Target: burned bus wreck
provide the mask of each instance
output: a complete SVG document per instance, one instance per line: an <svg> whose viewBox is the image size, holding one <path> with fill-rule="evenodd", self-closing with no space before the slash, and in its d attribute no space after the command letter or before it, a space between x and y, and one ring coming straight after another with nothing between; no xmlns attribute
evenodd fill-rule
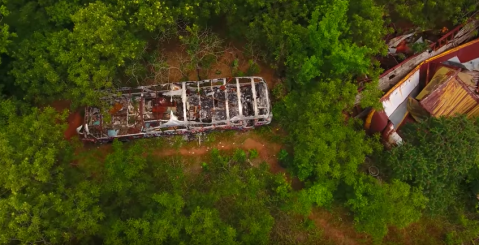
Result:
<svg viewBox="0 0 479 245"><path fill-rule="evenodd" d="M107 119L99 107L85 107L84 124L76 129L83 141L108 142L116 138L123 140L170 135L205 132L224 129L248 129L263 125L269 124L272 119L271 105L267 85L261 77L238 77L232 78L213 79L209 80L128 88L119 89L117 94L102 98L110 107Z"/></svg>

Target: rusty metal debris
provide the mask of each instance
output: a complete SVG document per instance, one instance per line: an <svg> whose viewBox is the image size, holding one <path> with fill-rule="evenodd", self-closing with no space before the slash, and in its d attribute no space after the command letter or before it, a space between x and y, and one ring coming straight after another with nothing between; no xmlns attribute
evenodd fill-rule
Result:
<svg viewBox="0 0 479 245"><path fill-rule="evenodd" d="M117 138L121 140L155 137L166 135L192 134L221 129L236 129L240 130L252 128L270 123L272 119L271 105L267 85L262 77L237 77L233 78L226 78L137 87L138 88L122 88L117 91L120 95L114 93L102 99L110 105L109 116L109 121L98 107L89 107L85 108L84 124L77 129L83 140L95 142L107 142Z"/></svg>
<svg viewBox="0 0 479 245"><path fill-rule="evenodd" d="M438 69L432 79L416 98L419 102L419 105L425 109L430 115L435 117L448 116L454 116L457 114L464 114L469 118L479 116L479 96L475 91L477 88L477 80L474 80L474 76L470 73L461 72L461 68L453 68L443 66Z"/></svg>
<svg viewBox="0 0 479 245"><path fill-rule="evenodd" d="M383 91L387 91L400 82L403 77L405 76L424 61L431 58L459 45L464 43L477 35L477 30L479 27L479 20L476 18L471 18L467 23L458 26L443 36L436 42L429 45L429 49L423 52L413 55L380 75L378 88ZM397 50L397 46L404 37L400 37L391 41L390 42L389 51L392 52ZM359 104L361 100L361 94L356 95L355 105ZM410 36L404 36L407 38Z"/></svg>
<svg viewBox="0 0 479 245"><path fill-rule="evenodd" d="M402 139L396 131L405 123L431 116L437 117L444 116L453 116L457 114L464 114L469 117L479 117L479 96L478 92L479 72L479 39L470 42L440 54L421 63L413 69L380 99L384 110L380 111L371 110L365 120L365 127L368 133L380 133L384 143L387 146L402 144Z"/></svg>

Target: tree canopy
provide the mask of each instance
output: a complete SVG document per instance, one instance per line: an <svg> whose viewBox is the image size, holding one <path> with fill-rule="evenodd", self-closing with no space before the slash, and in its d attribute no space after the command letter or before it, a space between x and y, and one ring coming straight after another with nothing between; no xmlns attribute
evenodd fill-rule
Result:
<svg viewBox="0 0 479 245"><path fill-rule="evenodd" d="M314 0L259 0L255 1L225 0L204 1L198 0L0 0L0 168L0 244L64 244L68 243L145 244L243 244L318 243L319 230L307 229L312 207L344 206L352 212L357 229L371 235L376 243L386 235L388 226L404 227L418 220L424 208L431 212L441 213L453 204L455 194L465 194L464 186L474 186L479 177L475 152L476 123L463 118L447 119L430 119L404 131L406 143L385 155L384 159L393 173L393 178L382 181L365 175L361 169L367 156L383 150L376 136L370 137L362 130L361 122L350 115L358 89L356 78L366 76L373 79L366 92L368 105L376 103L379 94L374 85L381 71L375 57L385 55L387 51L384 37L389 33L387 16L406 20L424 28L463 19L477 9L477 3L469 0L450 1ZM147 141L126 145L116 141L102 156L93 157L93 149L85 150L63 136L68 112L59 112L45 105L60 99L70 101L74 110L87 105L100 106L106 91L130 84L133 76L138 86L170 80L157 70L170 69L166 49L172 42L184 46L188 69L195 70L205 66L220 53L217 49L235 42L253 49L261 60L273 67L279 83L273 89L275 118L285 133L280 159L292 175L304 182L304 188L294 191L284 174L270 174L267 165L251 166L252 155L239 150L231 154L214 150L197 173L191 174L184 158L160 158L148 151ZM82 151L91 157L77 165ZM238 57L234 56L232 69L238 69Z"/></svg>
<svg viewBox="0 0 479 245"><path fill-rule="evenodd" d="M405 0L394 0L392 1L378 0L378 4L383 4L392 12L391 15L397 15L411 22L424 28L440 28L449 21L455 24L461 23L471 17L478 8L477 1L471 0L460 0L456 1L440 0L429 1Z"/></svg>
<svg viewBox="0 0 479 245"><path fill-rule="evenodd" d="M423 189L425 196L429 198L427 209L434 214L444 214L455 201L464 189L461 185L465 182L469 174L476 170L479 157L478 153L475 149L479 147L477 122L466 118L463 115L458 117L444 118L429 118L419 123L408 125L401 131L405 142L401 147L394 148L390 153L386 155L384 160L393 171L394 176L404 181L407 181L418 187Z"/></svg>
<svg viewBox="0 0 479 245"><path fill-rule="evenodd" d="M379 243L388 232L388 227L393 225L399 228L403 228L410 224L419 220L422 211L425 207L427 200L423 195L420 190L416 188L412 188L406 183L396 180L392 180L391 183L377 183L377 180L369 176L364 175L359 177L353 185L353 193L346 203L355 214L354 220L357 224L358 230L366 232L371 235L375 242Z"/></svg>
<svg viewBox="0 0 479 245"><path fill-rule="evenodd" d="M98 186L93 186L91 182L77 177L78 182L67 182L72 170L68 166L73 159L72 148L63 138L64 124L56 124L67 114L59 115L53 108L49 107L42 109L20 108L11 101L7 100L0 103L0 114L4 120L0 121L0 152L1 157L0 164L2 169L0 179L0 225L2 232L0 236L0 243L9 244L15 241L22 243L62 243L77 239L82 239L91 235L98 231L97 221L102 219L103 215L96 204L100 193Z"/></svg>

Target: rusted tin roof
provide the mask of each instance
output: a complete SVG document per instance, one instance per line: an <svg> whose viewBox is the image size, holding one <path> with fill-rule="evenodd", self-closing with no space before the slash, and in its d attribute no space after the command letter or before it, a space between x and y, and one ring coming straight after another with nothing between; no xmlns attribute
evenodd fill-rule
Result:
<svg viewBox="0 0 479 245"><path fill-rule="evenodd" d="M412 121L426 117L430 115L437 116L443 115L445 116L463 112L470 117L474 117L479 116L478 100L479 90L477 86L479 79L479 39L477 39L442 53L421 63L411 71L398 83L383 96L380 100L385 110L376 111L375 109L369 111L365 120L365 129L370 133L381 133L384 140L388 142L392 139L390 134L383 134L391 123L394 127L394 132L407 121ZM432 86L425 90L436 94L430 94L422 91L424 87L435 83L438 85L444 84L440 88L447 90L445 96L443 91L434 91L440 87ZM448 70L442 74L443 78L440 78L438 71L441 67L452 68L455 75L450 74L446 77ZM428 111L417 99L424 99L429 95L431 97L423 102L429 109ZM447 106L442 105L446 100L452 101L453 105ZM448 79L453 77L451 84L447 84ZM437 96L434 103L434 96ZM437 75L435 79L433 75Z"/></svg>
<svg viewBox="0 0 479 245"><path fill-rule="evenodd" d="M412 56L403 61L399 64L381 74L379 80L379 89L383 91L393 90L395 85L397 85L415 67L429 63L430 61L439 59L444 56L451 54L455 54L464 59L470 60L467 56L473 56L477 58L478 49L470 51L462 45L459 49L457 46L469 40L477 35L477 30L479 27L479 20L476 18L470 18L466 24L461 24L442 37L435 43L431 44L429 50L423 52ZM360 92L356 97L355 104L359 104L361 97ZM444 57L447 61L451 57ZM465 53L460 52L461 48ZM471 42L466 46L471 46Z"/></svg>
<svg viewBox="0 0 479 245"><path fill-rule="evenodd" d="M420 100L420 105L430 113L433 117L448 116L454 116L457 114L464 114L468 117L475 117L479 116L479 95L475 92L476 86L473 81L473 76L469 74L461 72L460 69L457 69L446 67L439 68L429 84L425 88L416 98L416 99Z"/></svg>

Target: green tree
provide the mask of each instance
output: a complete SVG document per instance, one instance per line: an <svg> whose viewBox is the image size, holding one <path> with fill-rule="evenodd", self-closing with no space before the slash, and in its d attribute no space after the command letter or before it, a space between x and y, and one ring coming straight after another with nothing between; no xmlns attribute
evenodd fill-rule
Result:
<svg viewBox="0 0 479 245"><path fill-rule="evenodd" d="M8 54L11 47L12 39L16 37L15 33L11 32L9 25L0 20L0 55ZM4 18L10 14L5 5L0 4L0 17ZM0 99L3 97L2 93L5 88L5 86L6 82L4 80L4 82L0 84ZM2 64L2 60L0 56L0 65Z"/></svg>
<svg viewBox="0 0 479 245"><path fill-rule="evenodd" d="M49 243L60 244L88 238L99 230L98 221L104 217L97 204L99 195L99 188L87 181L67 182L69 174L82 175L72 169L68 168L73 153L71 147L63 138L64 124L58 123L65 119L66 114L59 115L56 111L49 107L42 110L34 108L22 107L18 104L8 100L0 102L0 156L0 166L2 170L0 174L0 227L2 231L0 235L0 243L9 244L17 242L25 244L30 243Z"/></svg>
<svg viewBox="0 0 479 245"><path fill-rule="evenodd" d="M394 148L389 152L385 153L384 160L393 171L394 175L403 181L407 181L424 190L424 195L429 198L428 209L432 214L441 214L445 213L450 205L455 202L459 194L463 191L461 185L471 171L477 168L479 154L476 149L479 147L479 131L476 121L467 119L463 115L458 117L440 118L430 118L415 124L406 125L401 131L403 136L404 143L399 147Z"/></svg>
<svg viewBox="0 0 479 245"><path fill-rule="evenodd" d="M59 160L57 157L62 156L69 147L67 143L62 139L65 125L61 124L55 124L55 120L64 120L67 114L58 115L54 109L49 106L42 111L38 109L19 108L12 100L0 101L0 112L2 116L1 139L2 145L1 149L2 157L0 161L3 169L2 176L0 180L2 187L15 192L40 184L47 183L51 180L53 175L59 172L58 166ZM23 109L23 116L18 115L20 109ZM68 160L66 154L63 159Z"/></svg>
<svg viewBox="0 0 479 245"><path fill-rule="evenodd" d="M9 25L5 24L0 21L0 54L3 54L8 53L8 47L12 42L12 38L16 37L16 34L11 32L9 29ZM10 13L4 5L0 5L0 16L3 17L8 16ZM1 58L0 60L0 65L1 63Z"/></svg>
<svg viewBox="0 0 479 245"><path fill-rule="evenodd" d="M294 150L293 168L301 180L305 180L309 178L321 180L329 179L338 180L345 180L348 184L354 181L358 165L363 163L365 156L373 151L375 145L373 139L368 139L365 134L360 128L360 123L353 118L347 119L344 111L349 110L354 102L356 88L353 84L337 80L321 81L309 87L307 91L295 91L289 94L279 106L275 108L275 115L279 116L289 133L288 138Z"/></svg>
<svg viewBox="0 0 479 245"><path fill-rule="evenodd" d="M465 20L473 13L477 10L478 6L477 1L471 0L460 0L456 1L440 0L429 1L411 0L395 0L393 1L377 0L377 3L384 4L393 15L397 15L411 22L424 28L437 28L445 22L451 22L455 24L459 23Z"/></svg>
<svg viewBox="0 0 479 245"><path fill-rule="evenodd" d="M16 79L16 84L25 91L26 99L44 99L50 97L69 97L77 104L98 104L100 95L99 90L111 88L120 69L127 62L137 56L146 43L125 29L127 23L118 16L112 6L98 1L82 8L71 17L74 24L73 31L65 30L45 34L34 33L32 37L23 41L18 51L13 56L17 59L13 63L12 73Z"/></svg>
<svg viewBox="0 0 479 245"><path fill-rule="evenodd" d="M96 233L106 244L205 244L209 243L234 244L238 243L255 244L267 244L277 215L288 216L299 205L298 198L283 175L275 175L269 172L268 166L264 164L257 168L246 162L246 152L238 150L230 156L213 149L207 169L196 176L187 176L184 171L184 164L180 158L159 159L149 154L148 147L140 142L127 146L115 140L111 151L104 160L104 164L100 164L101 159L88 163L102 166L103 170L97 172L91 184L101 189L98 203L104 216Z"/></svg>
<svg viewBox="0 0 479 245"><path fill-rule="evenodd" d="M12 68L9 73L14 77L14 81L16 88L23 91L21 99L30 102L44 103L46 101L60 97L62 93L66 94L70 83L66 81L68 64L62 64L58 59L66 56L66 48L68 44L68 31L59 32L43 34L39 32L34 33L31 37L22 41L18 45L19 47L12 52L12 56L16 59L12 62Z"/></svg>
<svg viewBox="0 0 479 245"><path fill-rule="evenodd" d="M321 74L325 77L329 75L355 75L365 73L375 73L371 68L371 56L378 54L384 54L387 46L380 40L387 32L382 17L382 8L376 5L372 0L364 1L349 1L345 0L337 1L320 0L310 1L274 1L265 0L261 1L249 1L245 4L239 4L232 1L228 10L228 20L233 30L242 34L247 32L247 38L264 47L267 58L282 69L287 69L285 74L299 83L308 83L314 80L308 80L307 73L313 78ZM306 77L298 78L300 69Z"/></svg>
<svg viewBox="0 0 479 245"><path fill-rule="evenodd" d="M313 13L306 31L306 38L295 38L292 42L291 53L287 58L288 72L295 81L300 84L307 84L317 81L316 78L330 78L366 74L371 66L371 62L368 58L371 49L366 46L359 47L343 34L349 32L347 19L348 1L335 1L333 5L319 5Z"/></svg>
<svg viewBox="0 0 479 245"><path fill-rule="evenodd" d="M172 7L169 1L164 2L153 0L141 0L137 1L117 0L115 7L122 19L126 21L128 29L133 32L141 33L143 31L155 33L165 31L166 29L175 24L177 13L182 11Z"/></svg>
<svg viewBox="0 0 479 245"><path fill-rule="evenodd" d="M354 219L356 223L356 227L359 231L366 232L371 235L375 243L379 243L388 232L388 226L392 225L399 228L403 228L410 224L419 220L422 211L425 207L427 200L418 189L412 188L407 184L398 180L392 180L390 184L384 183L380 183L372 177L364 175L360 175L353 186L354 191L346 203L354 213Z"/></svg>

